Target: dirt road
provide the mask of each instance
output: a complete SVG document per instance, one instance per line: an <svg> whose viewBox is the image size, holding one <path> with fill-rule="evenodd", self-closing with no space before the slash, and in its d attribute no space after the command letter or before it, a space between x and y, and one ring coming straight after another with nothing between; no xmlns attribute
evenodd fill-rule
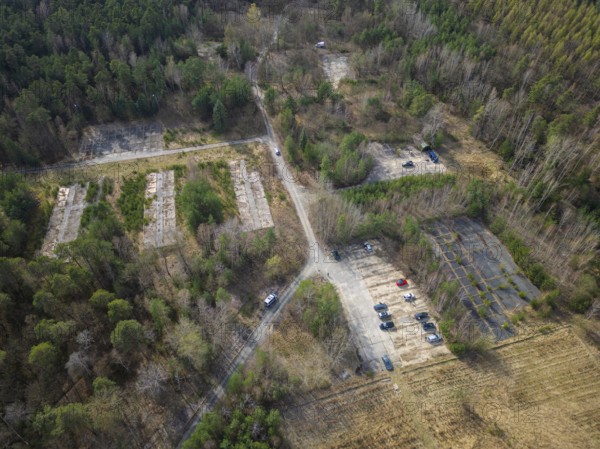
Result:
<svg viewBox="0 0 600 449"><path fill-rule="evenodd" d="M262 340L270 334L270 330L276 325L286 304L293 295L301 281L314 275L319 271L324 274L327 269L326 262L318 249L314 251L316 239L301 197L300 186L288 175L292 173L283 159L279 158L275 165L277 173L282 180L285 187L290 195L309 244L307 249L308 257L306 265L295 279L280 296L279 305L273 310L268 312L247 342L225 371L220 383L212 388L205 397L202 403L198 404L197 411L177 447L180 448L189 437L205 413L209 411L224 394L226 385L231 375L241 364L245 363ZM263 93L256 81L256 70L265 56L268 49L264 49L260 54L257 61L248 67L247 74L252 84L257 105L261 111L267 132L267 137L262 139L274 154L277 147L281 147L278 143L272 124L263 104ZM276 22L272 43L276 41L281 21L280 17Z"/></svg>

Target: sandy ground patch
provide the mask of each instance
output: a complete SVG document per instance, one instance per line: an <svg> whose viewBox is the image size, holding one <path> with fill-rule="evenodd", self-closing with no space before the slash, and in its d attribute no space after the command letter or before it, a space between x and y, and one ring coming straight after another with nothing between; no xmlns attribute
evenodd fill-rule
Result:
<svg viewBox="0 0 600 449"><path fill-rule="evenodd" d="M86 206L85 198L87 191L87 184L84 188L79 184L75 184L68 187L60 187L57 196L56 203L53 209L51 217L49 221L48 230L41 251L43 255L50 256L52 255L57 244L70 242L77 238L83 212Z"/></svg>
<svg viewBox="0 0 600 449"><path fill-rule="evenodd" d="M594 448L600 446L600 365L597 352L584 344L568 326L546 333L538 333L532 337L497 346L479 360L450 359L441 363L431 362L380 375L372 379L363 376L339 383L333 387L293 401L282 409L287 435L293 447L366 449L408 447L451 448L542 448L571 447Z"/></svg>
<svg viewBox="0 0 600 449"><path fill-rule="evenodd" d="M353 79L354 78L348 62L348 57L340 54L326 54L321 57L324 73L333 85L333 87L337 89L342 79L347 78Z"/></svg>
<svg viewBox="0 0 600 449"><path fill-rule="evenodd" d="M456 116L447 111L444 115L445 131L453 136L458 141L444 144L441 152L443 157L447 158L449 167L453 167L452 171L469 177L476 176L484 177L493 181L502 181L507 182L513 179L503 167L504 163L499 155L493 152L482 142L474 138L471 133L469 124L466 120Z"/></svg>

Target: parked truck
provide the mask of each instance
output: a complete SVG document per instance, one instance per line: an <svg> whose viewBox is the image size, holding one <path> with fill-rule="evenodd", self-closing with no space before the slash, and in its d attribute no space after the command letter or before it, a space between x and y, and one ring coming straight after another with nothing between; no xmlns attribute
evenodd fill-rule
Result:
<svg viewBox="0 0 600 449"><path fill-rule="evenodd" d="M439 162L439 158L437 154L435 152L425 141L420 144L422 151L426 152L426 153L432 162L437 163Z"/></svg>

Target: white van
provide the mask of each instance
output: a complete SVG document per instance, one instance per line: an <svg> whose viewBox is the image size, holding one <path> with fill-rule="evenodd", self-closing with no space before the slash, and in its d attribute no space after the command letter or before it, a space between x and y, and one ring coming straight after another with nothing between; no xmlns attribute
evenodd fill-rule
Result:
<svg viewBox="0 0 600 449"><path fill-rule="evenodd" d="M325 42L323 41L321 41L316 44L315 45L316 48L325 48Z"/></svg>

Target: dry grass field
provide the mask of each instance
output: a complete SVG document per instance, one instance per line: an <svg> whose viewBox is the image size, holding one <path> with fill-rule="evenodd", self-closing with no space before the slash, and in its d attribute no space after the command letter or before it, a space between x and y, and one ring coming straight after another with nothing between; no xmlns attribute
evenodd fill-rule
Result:
<svg viewBox="0 0 600 449"><path fill-rule="evenodd" d="M414 366L378 376L373 379L353 377L311 397L302 397L282 411L289 440L295 448L410 448L414 447L453 448L600 448L600 371L599 354L580 340L569 325L516 341L504 342L476 360L451 360Z"/></svg>

